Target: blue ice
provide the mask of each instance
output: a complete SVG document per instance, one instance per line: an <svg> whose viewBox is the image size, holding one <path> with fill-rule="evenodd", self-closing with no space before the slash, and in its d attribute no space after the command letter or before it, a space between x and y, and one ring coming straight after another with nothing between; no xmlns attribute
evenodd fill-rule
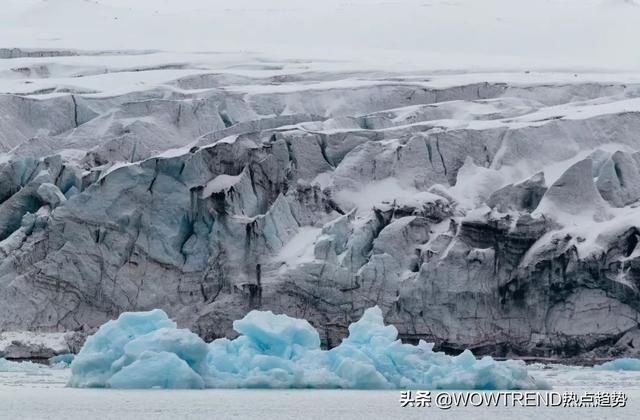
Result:
<svg viewBox="0 0 640 420"><path fill-rule="evenodd" d="M62 354L54 356L49 358L48 361L49 366L57 368L65 368L69 367L75 357L75 355L71 353L65 353L67 354Z"/></svg>
<svg viewBox="0 0 640 420"><path fill-rule="evenodd" d="M4 358L0 358L0 372L34 372L38 371L45 366L31 362L27 361L20 362L7 360Z"/></svg>
<svg viewBox="0 0 640 420"><path fill-rule="evenodd" d="M598 370L621 371L640 371L640 359L630 358L621 358L606 362L600 365L593 367Z"/></svg>
<svg viewBox="0 0 640 420"><path fill-rule="evenodd" d="M340 345L330 350L321 350L319 333L305 320L274 314L270 311L253 311L232 325L241 336L232 340L222 338L207 344L190 331L178 328L162 310L123 314L116 320L107 322L87 341L70 366L73 374L68 385L78 387L199 389L204 388L333 388L366 389L527 389L547 388L547 384L530 377L524 363L519 361L495 361L490 356L477 360L469 350L455 357L432 351L433 345L422 341L418 345L402 344L395 327L384 325L382 313L377 306L365 311L361 319L349 327L349 334Z"/></svg>

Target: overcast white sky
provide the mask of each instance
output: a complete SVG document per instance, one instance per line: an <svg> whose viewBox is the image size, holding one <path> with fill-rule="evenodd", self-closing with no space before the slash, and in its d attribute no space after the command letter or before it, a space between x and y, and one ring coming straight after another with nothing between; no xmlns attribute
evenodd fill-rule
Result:
<svg viewBox="0 0 640 420"><path fill-rule="evenodd" d="M485 66L567 68L597 67L617 70L640 69L640 6L631 0L253 0L3 0L0 9L0 47L58 47L88 49L137 49L150 48L177 51L208 51L241 49L272 53L329 58L386 56L399 56L438 63L443 68Z"/></svg>

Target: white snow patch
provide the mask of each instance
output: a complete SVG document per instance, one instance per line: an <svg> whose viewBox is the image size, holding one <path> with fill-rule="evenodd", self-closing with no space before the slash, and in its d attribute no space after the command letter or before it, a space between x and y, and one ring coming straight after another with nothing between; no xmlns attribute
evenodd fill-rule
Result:
<svg viewBox="0 0 640 420"><path fill-rule="evenodd" d="M306 262L310 262L314 260L314 245L322 230L321 228L309 227L302 227L295 236L288 241L275 257L274 261L281 262L288 266L295 266Z"/></svg>
<svg viewBox="0 0 640 420"><path fill-rule="evenodd" d="M440 196L401 184L399 180L395 178L387 178L379 181L374 181L357 190L344 189L336 193L336 200L342 205L346 207L355 207L361 212L366 212L372 209L376 205L384 203L400 202L408 204L413 203L417 204L442 200Z"/></svg>
<svg viewBox="0 0 640 420"><path fill-rule="evenodd" d="M473 209L487 200L490 194L498 189L507 182L503 173L492 169L479 166L474 163L472 158L467 157L462 167L458 170L456 185L447 190L457 202L461 208Z"/></svg>
<svg viewBox="0 0 640 420"><path fill-rule="evenodd" d="M172 158L181 156L189 153L192 148L197 145L197 140L183 147L169 149L155 156L157 158Z"/></svg>
<svg viewBox="0 0 640 420"><path fill-rule="evenodd" d="M214 143L215 144L233 144L238 139L238 135L233 135L222 138Z"/></svg>
<svg viewBox="0 0 640 420"><path fill-rule="evenodd" d="M241 178L242 174L234 176L222 174L214 178L213 180L209 181L203 190L203 197L210 197L213 193L217 193L228 189L239 182Z"/></svg>
<svg viewBox="0 0 640 420"><path fill-rule="evenodd" d="M102 180L103 179L111 173L119 169L130 166L135 165L135 163L127 162L116 162L103 172L101 174L98 181Z"/></svg>

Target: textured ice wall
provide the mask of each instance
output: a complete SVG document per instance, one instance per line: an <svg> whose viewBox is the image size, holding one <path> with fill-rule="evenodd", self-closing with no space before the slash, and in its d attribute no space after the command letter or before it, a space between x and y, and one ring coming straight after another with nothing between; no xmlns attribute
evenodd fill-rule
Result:
<svg viewBox="0 0 640 420"><path fill-rule="evenodd" d="M242 388L249 387L272 388L338 388L371 389L415 388L428 389L526 389L545 388L546 384L536 380L528 374L524 363L516 361L497 362L488 356L477 360L469 350L455 357L432 351L432 345L422 341L416 346L400 343L395 326L384 326L382 312L377 306L365 311L361 319L349 327L349 336L338 346L330 350L321 350L319 334L307 321L274 314L270 311L253 311L234 323L234 329L241 335L233 340L222 338L208 344L188 330L177 328L162 310L122 314L117 320L109 321L90 337L71 365L72 375L69 385L75 387L147 388Z"/></svg>

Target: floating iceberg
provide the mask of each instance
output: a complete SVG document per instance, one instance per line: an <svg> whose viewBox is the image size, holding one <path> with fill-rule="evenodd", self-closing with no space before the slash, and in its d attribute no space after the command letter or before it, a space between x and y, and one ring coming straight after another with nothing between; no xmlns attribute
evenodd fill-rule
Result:
<svg viewBox="0 0 640 420"><path fill-rule="evenodd" d="M640 359L630 358L620 358L596 366L593 368L599 370L620 371L640 371Z"/></svg>
<svg viewBox="0 0 640 420"><path fill-rule="evenodd" d="M109 321L90 337L71 364L72 374L69 385L75 387L147 388L181 388L185 389L258 387L266 388L435 389L526 389L547 388L546 383L538 381L529 375L523 362L515 361L498 362L489 357L476 359L469 350L455 357L432 351L433 345L421 341L417 346L400 343L395 326L384 326L382 312L377 306L365 311L361 319L349 327L349 336L338 346L330 350L321 350L319 334L307 321L261 311L252 311L232 326L241 335L233 340L219 339L207 344L190 331L177 328L162 310L122 314L117 320Z"/></svg>
<svg viewBox="0 0 640 420"><path fill-rule="evenodd" d="M27 361L23 362L18 362L7 360L4 358L0 358L0 372L35 372L39 370L45 366L30 362Z"/></svg>
<svg viewBox="0 0 640 420"><path fill-rule="evenodd" d="M75 355L71 353L64 353L66 354L57 355L49 358L48 361L49 366L52 367L61 369L64 368L68 368L74 359Z"/></svg>

